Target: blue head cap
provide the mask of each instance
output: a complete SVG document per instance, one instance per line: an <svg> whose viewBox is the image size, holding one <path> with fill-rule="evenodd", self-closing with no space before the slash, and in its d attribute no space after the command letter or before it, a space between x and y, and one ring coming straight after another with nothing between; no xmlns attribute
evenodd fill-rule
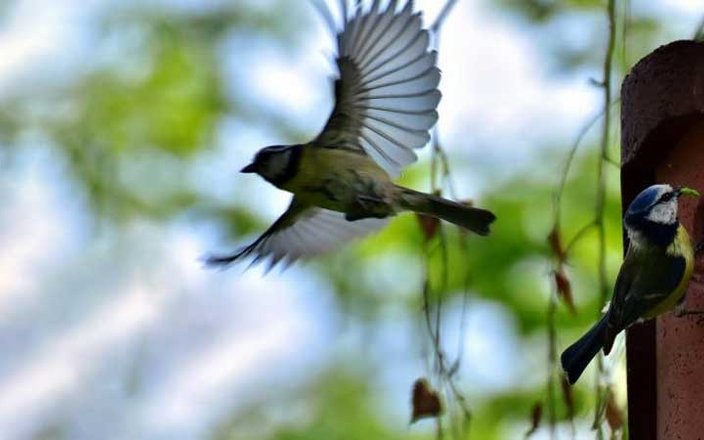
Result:
<svg viewBox="0 0 704 440"><path fill-rule="evenodd" d="M636 197L630 204L626 213L626 217L642 215L646 215L663 194L674 191L671 185L665 184L656 184L658 185L653 185L645 189L640 193Z"/></svg>
<svg viewBox="0 0 704 440"><path fill-rule="evenodd" d="M624 222L631 242L641 245L652 244L665 247L672 243L675 238L678 226L677 213L677 198L680 190L666 184L651 186L642 191L630 204L624 218Z"/></svg>

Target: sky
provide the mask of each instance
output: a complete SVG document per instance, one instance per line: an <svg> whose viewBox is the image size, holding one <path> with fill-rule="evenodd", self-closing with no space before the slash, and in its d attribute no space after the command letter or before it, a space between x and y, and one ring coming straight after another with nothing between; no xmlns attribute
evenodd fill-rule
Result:
<svg viewBox="0 0 704 440"><path fill-rule="evenodd" d="M92 236L87 227L87 202L64 178L61 162L40 140L34 140L16 165L0 176L0 333L4 349L0 356L0 438L24 439L68 422L69 439L205 439L217 420L241 404L236 397L273 384L283 385L293 377L304 381L304 371L324 368L328 349L341 330L330 286L303 265L264 276L259 268L215 273L202 270L198 259L222 238L212 229L194 230L192 224L138 222L123 236ZM555 144L569 145L575 132L600 106L599 91L588 83L588 71L555 79L528 30L515 18L501 16L480 1L460 1L443 28L439 61L442 72L439 134L450 148L450 154L484 156L488 164L519 163L530 158L530 146L549 137ZM41 83L68 82L83 67L92 47L90 22L118 0L19 0L11 5L0 32L0 100ZM262 42L250 42L249 50L238 54L250 67L232 79L251 83L251 93L267 101L295 123L314 134L330 110L330 87L320 87L330 76L323 24L311 30L301 50L286 55ZM496 362L471 367L463 374L488 391L513 385L515 371L503 366L514 364L520 352L512 338L512 318L490 304L477 303L470 309L471 325L486 328L504 345L492 357ZM256 128L231 123L222 125L220 158L202 163L201 175L231 181L232 171L241 168L261 145L284 142ZM421 355L410 348L411 336L394 340L395 350L411 360L398 374L378 379L392 402L406 402L407 384L425 371ZM700 18L702 5L697 1L671 0L659 2L633 2L634 7L654 8L676 26L671 33L689 37ZM267 197L256 209L273 219L289 198L262 182L247 180L242 187ZM485 358L492 341L472 338L477 329L470 327L463 340L469 357ZM388 341L389 335L413 333L415 324L389 318L379 339ZM467 178L460 189L470 196L479 195L489 182ZM420 0L415 3L429 18L438 15L439 1ZM186 8L208 7L193 0L150 0ZM159 259L158 270L144 270L146 260ZM352 335L341 344L360 345L360 335ZM398 421L407 418L406 407L396 407ZM115 426L113 433L105 435L105 425ZM471 139L466 148L460 140Z"/></svg>

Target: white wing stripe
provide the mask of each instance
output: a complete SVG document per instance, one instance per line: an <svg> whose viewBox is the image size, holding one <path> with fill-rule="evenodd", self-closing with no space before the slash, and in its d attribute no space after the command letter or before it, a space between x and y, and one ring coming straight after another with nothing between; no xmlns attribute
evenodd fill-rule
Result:
<svg viewBox="0 0 704 440"><path fill-rule="evenodd" d="M383 132L380 128L375 127L371 124L367 124L363 130L363 134L365 130L369 130L377 135L381 137L387 142L396 146L404 150L404 144Z"/></svg>
<svg viewBox="0 0 704 440"><path fill-rule="evenodd" d="M436 89L439 78L439 72L436 76L434 74L395 83L365 91L364 99L391 97L402 97L417 96L430 93ZM422 89L424 92L417 92Z"/></svg>
<svg viewBox="0 0 704 440"><path fill-rule="evenodd" d="M437 113L434 108L430 108L418 110L412 110L397 108L384 107L376 105L358 105L357 107L364 110L373 110L386 112L395 113L406 115L424 115L428 114Z"/></svg>
<svg viewBox="0 0 704 440"><path fill-rule="evenodd" d="M386 38L389 41L384 43L378 51L369 56L369 62L361 63L361 59L359 65L362 70L366 69L374 60L377 60L382 53L393 53L396 57L401 51L397 50L399 45L404 44L403 41L411 37L408 33L415 32L420 28L420 20L418 14L412 14L410 9L405 8L401 14L396 16L394 21L389 28Z"/></svg>
<svg viewBox="0 0 704 440"><path fill-rule="evenodd" d="M394 159L387 154L384 148L382 148L373 141L367 136L362 132L361 137L365 142L366 140L367 145L371 146L375 152L385 160L395 165L400 165L400 162Z"/></svg>
<svg viewBox="0 0 704 440"><path fill-rule="evenodd" d="M438 116L436 111L425 111L418 113L403 113L395 111L391 111L374 108L368 108L367 115L368 118L375 119L384 122L389 121L389 118L394 118L400 126L404 126L409 128L413 127L414 128L426 130L432 127L436 123Z"/></svg>
<svg viewBox="0 0 704 440"><path fill-rule="evenodd" d="M349 46L348 44L349 53L354 53L354 46L358 38L358 36L363 29L363 22L367 16L363 13L362 4L362 0L357 0L354 8L355 12L355 17L351 21L353 26L352 31L349 38Z"/></svg>
<svg viewBox="0 0 704 440"><path fill-rule="evenodd" d="M375 86L374 83L388 77L387 80L391 80L397 77L404 77L407 75L413 76L419 72L423 72L431 69L440 71L435 66L437 52L428 52L408 62L408 63L389 70L380 72L375 75L370 75L369 79L365 80L365 85L371 86Z"/></svg>
<svg viewBox="0 0 704 440"><path fill-rule="evenodd" d="M349 29L349 35L346 30L343 35L343 43L344 43L342 55L349 55L351 52L351 47L354 43L358 29L360 20L361 18L356 11L355 17L350 20L347 25L345 30Z"/></svg>
<svg viewBox="0 0 704 440"><path fill-rule="evenodd" d="M395 43L405 30L409 23L402 20L407 17L401 15L395 15L383 34L379 36L378 40L374 46L374 50L370 49L369 53L363 54L365 56L359 58L359 65L361 69L365 69L381 54L389 50L390 47ZM406 15L410 16L410 12Z"/></svg>
<svg viewBox="0 0 704 440"><path fill-rule="evenodd" d="M429 140L429 136L430 136L426 130L414 130L412 131L398 128L387 124L383 124L376 121L369 121L367 127L389 140L393 139L395 144L403 148L418 148L426 144Z"/></svg>
<svg viewBox="0 0 704 440"><path fill-rule="evenodd" d="M388 126L381 126L376 123L374 124L369 124L369 128L373 130L374 132L387 139L395 139L399 148L407 149L412 148L419 148L425 145L430 139L430 135L426 132L421 133L417 132L407 132Z"/></svg>
<svg viewBox="0 0 704 440"><path fill-rule="evenodd" d="M290 226L265 237L257 244L248 249L236 259L254 256L250 265L269 258L268 270L280 263L287 266L299 259L304 259L324 253L351 239L365 235L381 228L386 224L387 220L383 219L365 219L352 222L345 220L343 214L331 211L315 208L311 214L298 219Z"/></svg>
<svg viewBox="0 0 704 440"><path fill-rule="evenodd" d="M379 116L368 114L367 117L369 119L399 129L415 133L427 133L427 129L421 128L420 129L414 128L413 124L409 125L405 125L400 122L392 121L388 119ZM397 118L399 120L403 120L403 118Z"/></svg>
<svg viewBox="0 0 704 440"><path fill-rule="evenodd" d="M339 0L340 6L341 4L342 18L342 23L345 24L348 22L347 0Z"/></svg>
<svg viewBox="0 0 704 440"><path fill-rule="evenodd" d="M359 93L365 93L391 86L407 84L420 79L430 80L432 83L436 76L439 83L439 72L431 66L425 70L413 76L405 77L398 79L387 79L387 82L379 84L370 84L370 82L366 83L364 88L360 89Z"/></svg>
<svg viewBox="0 0 704 440"><path fill-rule="evenodd" d="M393 70L397 68L402 68L420 59L423 55L427 54L426 50L429 43L429 36L426 30L415 34L414 38L408 42L405 46L396 53L383 59L379 58L375 63L371 63L368 67L362 69L364 75L369 76L383 68L384 69Z"/></svg>
<svg viewBox="0 0 704 440"><path fill-rule="evenodd" d="M387 94L383 95L381 94L372 96L364 97L364 99L368 101L389 98L413 98L431 95L436 92L436 88L431 88L423 91L404 94Z"/></svg>
<svg viewBox="0 0 704 440"><path fill-rule="evenodd" d="M392 25L395 18L393 13L395 9L395 0L391 4L387 5L387 10L383 14L375 25L371 30L369 34L369 38L370 44L359 51L359 64L362 65L366 64L367 59L374 50L381 42L385 33L389 30Z"/></svg>
<svg viewBox="0 0 704 440"><path fill-rule="evenodd" d="M387 135L370 126L365 126L362 130L361 136L370 144L386 159L393 163L400 164L404 158L410 158L415 159L415 154L410 149L405 147ZM385 146L385 148L381 148L380 144Z"/></svg>
<svg viewBox="0 0 704 440"><path fill-rule="evenodd" d="M432 90L431 92L424 94L397 96L389 96L369 98L367 102L372 101L374 105L392 110L393 111L399 111L403 109L414 109L418 111L423 110L431 111L435 109L440 99L440 93L436 90Z"/></svg>
<svg viewBox="0 0 704 440"><path fill-rule="evenodd" d="M367 14L363 16L361 28L361 38L357 39L351 52L358 54L362 52L374 33L373 30L378 26L378 22L383 17L378 13L379 5L379 0L375 0Z"/></svg>
<svg viewBox="0 0 704 440"><path fill-rule="evenodd" d="M426 31L417 31L420 27L420 15L414 14L409 22L403 28L401 34L388 45L384 52L390 54L381 59L380 54L372 59L368 65L360 65L360 70L367 75L371 74L377 69L398 58L404 58L404 52L410 48L415 42L419 40Z"/></svg>

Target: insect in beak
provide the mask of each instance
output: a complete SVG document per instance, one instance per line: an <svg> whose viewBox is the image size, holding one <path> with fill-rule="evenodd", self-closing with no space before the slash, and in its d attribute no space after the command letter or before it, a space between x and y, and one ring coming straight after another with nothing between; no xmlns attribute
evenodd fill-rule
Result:
<svg viewBox="0 0 704 440"><path fill-rule="evenodd" d="M688 196L697 197L701 196L699 192L691 188L685 187L678 187L675 189L677 196L683 195Z"/></svg>

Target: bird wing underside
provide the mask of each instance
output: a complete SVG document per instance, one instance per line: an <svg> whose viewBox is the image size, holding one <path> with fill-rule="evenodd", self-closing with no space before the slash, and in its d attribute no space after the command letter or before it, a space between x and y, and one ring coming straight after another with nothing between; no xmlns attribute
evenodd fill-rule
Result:
<svg viewBox="0 0 704 440"><path fill-rule="evenodd" d="M387 221L383 219L365 219L352 222L346 220L344 214L329 210L301 205L294 197L286 212L279 217L264 233L253 242L230 255L208 257L205 261L207 265L224 267L246 258L252 257L252 264L268 259L268 270L281 263L287 266L299 259L305 259L325 253L355 238L361 237L383 228Z"/></svg>
<svg viewBox="0 0 704 440"><path fill-rule="evenodd" d="M363 10L359 3L348 17L347 0L341 0L343 28L337 35L337 64L340 76L335 82L335 104L330 117L322 131L312 144L318 147L355 149L370 156L392 176L397 176L403 167L415 161L418 156L411 150L423 147L430 139L429 131L439 118L436 109L441 96L438 87L440 72L436 65L437 53L429 50L429 32L422 28L420 13L413 13L413 2L409 1L397 12L397 0L391 0L384 11L380 10L380 0L375 0L368 10ZM335 21L328 11L323 11L330 26L335 28Z"/></svg>

